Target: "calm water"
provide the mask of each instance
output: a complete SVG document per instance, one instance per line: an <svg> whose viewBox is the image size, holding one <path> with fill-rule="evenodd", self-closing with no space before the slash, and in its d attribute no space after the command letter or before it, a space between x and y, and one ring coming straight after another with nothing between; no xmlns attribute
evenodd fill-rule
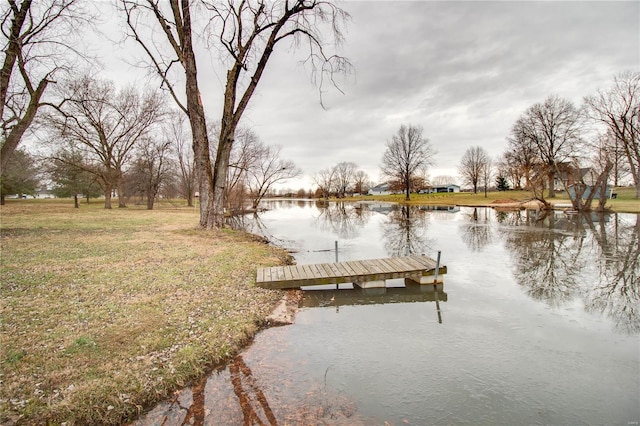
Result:
<svg viewBox="0 0 640 426"><path fill-rule="evenodd" d="M499 212L483 208L418 209L381 204L328 204L277 201L266 205L270 210L256 217L244 217L244 227L267 236L273 243L292 249L298 264L335 261L337 240L339 261L423 253L434 258L439 249L448 271L440 294L403 287L402 280L391 280L389 289L353 290L349 284L307 291L294 325L263 330L248 349L227 366L149 413L138 424L363 424L367 425L488 424L638 424L640 416L640 217L635 214L567 216L560 211L541 218L534 212Z"/></svg>

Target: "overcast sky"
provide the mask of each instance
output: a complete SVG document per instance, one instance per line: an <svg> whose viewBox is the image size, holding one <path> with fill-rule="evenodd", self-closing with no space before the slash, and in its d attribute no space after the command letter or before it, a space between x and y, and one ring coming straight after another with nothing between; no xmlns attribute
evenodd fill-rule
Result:
<svg viewBox="0 0 640 426"><path fill-rule="evenodd" d="M285 185L294 188L311 187L313 173L343 161L353 161L376 182L380 182L379 167L386 143L402 124L420 125L436 150L435 164L429 171L429 176L454 175L461 157L467 148L480 144L495 158L506 150L506 138L514 121L526 108L552 94L569 99L579 106L583 97L609 85L613 75L625 70L640 71L640 2L590 1L586 2L474 1L411 1L348 1L340 4L353 17L346 31L346 42L337 52L349 58L355 67L355 74L340 83L344 95L334 90L324 95L325 110L321 107L317 88L312 85L309 74L297 61L298 55L285 44L278 46L245 116L244 124L254 130L265 143L283 146L282 156L295 162L304 172L305 178ZM199 74L207 116L217 120L220 114L224 72L217 68L215 57L199 58ZM119 52L121 59L139 53L132 44ZM124 64L110 61L108 65L122 71ZM107 75L121 75L112 68Z"/></svg>

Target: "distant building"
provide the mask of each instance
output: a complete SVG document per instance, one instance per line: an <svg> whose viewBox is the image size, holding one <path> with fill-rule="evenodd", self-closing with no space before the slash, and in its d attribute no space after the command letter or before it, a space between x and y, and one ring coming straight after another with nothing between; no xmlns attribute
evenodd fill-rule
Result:
<svg viewBox="0 0 640 426"><path fill-rule="evenodd" d="M368 193L366 194L371 195L389 195L393 193L390 189L390 185L387 183L383 183L369 189Z"/></svg>
<svg viewBox="0 0 640 426"><path fill-rule="evenodd" d="M34 198L41 199L46 199L57 198L51 191L45 188L41 189L37 189L35 193Z"/></svg>
<svg viewBox="0 0 640 426"><path fill-rule="evenodd" d="M429 186L418 191L418 193L424 194L439 193L455 193L460 192L460 186L455 184L447 184L445 185Z"/></svg>

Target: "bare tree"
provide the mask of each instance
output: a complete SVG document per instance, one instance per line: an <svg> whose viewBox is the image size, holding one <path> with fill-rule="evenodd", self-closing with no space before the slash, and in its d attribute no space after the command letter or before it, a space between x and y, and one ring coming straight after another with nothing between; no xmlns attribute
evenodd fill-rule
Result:
<svg viewBox="0 0 640 426"><path fill-rule="evenodd" d="M105 208L111 209L111 192L117 188L119 197L119 207L125 207L123 180L124 167L131 158L136 142L147 137L163 116L162 100L158 93L149 92L141 96L133 87L116 92L112 82L97 80L86 76L67 83L63 90L64 101L57 107L57 112L47 117L55 136L68 141L81 149L87 158L94 163L92 171L97 174L105 192Z"/></svg>
<svg viewBox="0 0 640 426"><path fill-rule="evenodd" d="M536 155L542 163L546 165L546 171L548 187L548 196L551 198L555 197L555 191L554 178L558 170L559 163L575 158L579 155L581 140L580 136L581 124L580 114L570 101L554 96L549 96L544 102L535 104L527 110L520 119L521 127L521 133L520 137L529 142L536 147Z"/></svg>
<svg viewBox="0 0 640 426"><path fill-rule="evenodd" d="M611 162L613 166L611 173L611 177L613 186L620 186L622 181L631 174L626 154L620 141L613 134L609 129L606 132L597 136L592 151L595 153L591 160L596 164L603 166L607 160Z"/></svg>
<svg viewBox="0 0 640 426"><path fill-rule="evenodd" d="M353 185L357 166L354 162L339 162L334 168L334 173L333 173L335 185L337 190L337 198L344 198L347 191L350 190Z"/></svg>
<svg viewBox="0 0 640 426"><path fill-rule="evenodd" d="M195 179L195 171L193 151L191 147L191 139L185 130L185 117L178 112L171 114L166 131L168 136L173 140L174 148L178 170L179 191L187 200L187 206L193 206L193 200L195 193L196 180Z"/></svg>
<svg viewBox="0 0 640 426"><path fill-rule="evenodd" d="M493 176L493 163L490 157L487 157L487 161L483 165L481 173L481 178L483 185L485 198L487 198L488 188Z"/></svg>
<svg viewBox="0 0 640 426"><path fill-rule="evenodd" d="M323 198L328 199L331 193L334 189L335 184L334 175L334 168L328 168L320 171L314 175L313 179L322 194Z"/></svg>
<svg viewBox="0 0 640 426"><path fill-rule="evenodd" d="M170 158L172 145L172 141L168 139L162 139L152 136L139 140L136 144L136 151L137 155L131 168L130 174L138 193L142 195L146 200L148 210L152 210L161 188L171 176L173 170Z"/></svg>
<svg viewBox="0 0 640 426"><path fill-rule="evenodd" d="M196 60L193 48L192 3L188 0L170 0L168 11L158 0L121 0L131 33L149 57L153 67L182 109L190 117L200 192L203 203L201 208L200 225L206 228L220 228L224 226L224 200L230 156L238 124L250 101L277 44L287 39L309 46L309 55L306 63L310 65L321 88L325 80L333 83L333 73L347 71L350 66L346 58L326 53L322 28L325 24L330 28L336 42L343 40L342 25L348 17L347 13L329 1L305 0L269 2L265 0L216 2L202 2L210 42L220 48L223 62L230 65L226 75L223 107L215 163L210 160L205 116L198 85ZM157 49L157 40L144 35L138 25L145 20L140 14L149 14L156 22L171 47L173 55ZM170 77L173 65L181 63L185 73L186 106L180 101Z"/></svg>
<svg viewBox="0 0 640 426"><path fill-rule="evenodd" d="M285 160L280 158L281 146L266 146L260 152L260 156L255 167L249 168L247 183L252 201L252 209L256 210L260 201L274 184L279 183L283 183L300 175L302 171L290 160Z"/></svg>
<svg viewBox="0 0 640 426"><path fill-rule="evenodd" d="M510 135L507 139L508 143L507 151L504 154L504 163L507 168L516 189L521 189L521 181L524 177L524 189L530 189L530 183L532 176L533 170L539 166L540 161L537 152L537 148L533 141L527 135L527 126L524 117L519 117L512 127Z"/></svg>
<svg viewBox="0 0 640 426"><path fill-rule="evenodd" d="M626 157L636 188L636 198L640 198L640 72L625 72L615 76L612 86L607 91L599 90L596 95L586 97L585 102L589 116L594 120L604 124L613 135Z"/></svg>
<svg viewBox="0 0 640 426"><path fill-rule="evenodd" d="M372 184L370 179L366 172L362 170L358 170L354 176L354 192L361 194L366 194L371 186Z"/></svg>
<svg viewBox="0 0 640 426"><path fill-rule="evenodd" d="M61 72L69 69L71 62L81 56L79 52L80 28L91 20L80 0L52 0L45 2L7 0L7 7L0 12L2 40L4 57L0 71L0 109L1 125L0 172L6 167L14 151L33 122L39 109L44 103L43 97L48 87Z"/></svg>
<svg viewBox="0 0 640 426"><path fill-rule="evenodd" d="M472 186L474 193L477 193L478 185L484 174L487 163L490 161L488 154L485 149L480 146L476 146L467 149L464 154L458 167L458 171L462 178L464 183Z"/></svg>
<svg viewBox="0 0 640 426"><path fill-rule="evenodd" d="M258 167L266 149L265 145L260 141L258 135L250 129L240 128L236 130L235 142L231 154L227 175L226 192L226 207L232 211L240 211L244 210L248 194L247 182L250 175L250 171ZM214 132L219 133L219 126L215 126Z"/></svg>
<svg viewBox="0 0 640 426"><path fill-rule="evenodd" d="M432 164L435 152L429 140L423 137L423 128L419 126L405 125L401 125L398 131L386 144L386 149L383 157L381 170L383 175L391 179L401 183L405 193L405 199L409 201L412 181L420 172L425 173L428 166Z"/></svg>

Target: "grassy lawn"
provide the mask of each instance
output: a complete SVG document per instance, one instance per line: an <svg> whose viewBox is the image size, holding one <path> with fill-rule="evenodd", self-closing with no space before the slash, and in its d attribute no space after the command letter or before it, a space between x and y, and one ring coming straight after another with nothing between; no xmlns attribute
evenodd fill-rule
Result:
<svg viewBox="0 0 640 426"><path fill-rule="evenodd" d="M170 204L160 205L153 211L135 208L104 210L99 202L74 209L71 200L7 200L7 205L0 207L1 278L0 325L0 423L120 424L187 383L238 351L259 328L283 293L255 288L255 267L282 263L286 254L245 234L228 230L211 232L197 230L198 214L194 209Z"/></svg>
<svg viewBox="0 0 640 426"><path fill-rule="evenodd" d="M466 192L454 193L432 194L411 194L411 200L406 204L417 205L448 205L479 206L490 205L497 200L506 200L525 201L533 198L533 194L528 191L524 191L510 190L512 191L494 192L489 192L486 198L483 192L476 194ZM614 191L617 195L617 199L611 199L607 201L607 206L614 212L640 213L640 200L635 198L635 188L618 188ZM376 196L362 196L349 198L346 200L372 200L405 203L403 194L394 194L396 195ZM560 203L563 204L571 203L566 193L560 193L553 199L546 199L552 204ZM595 200L593 206L597 206L597 200Z"/></svg>

